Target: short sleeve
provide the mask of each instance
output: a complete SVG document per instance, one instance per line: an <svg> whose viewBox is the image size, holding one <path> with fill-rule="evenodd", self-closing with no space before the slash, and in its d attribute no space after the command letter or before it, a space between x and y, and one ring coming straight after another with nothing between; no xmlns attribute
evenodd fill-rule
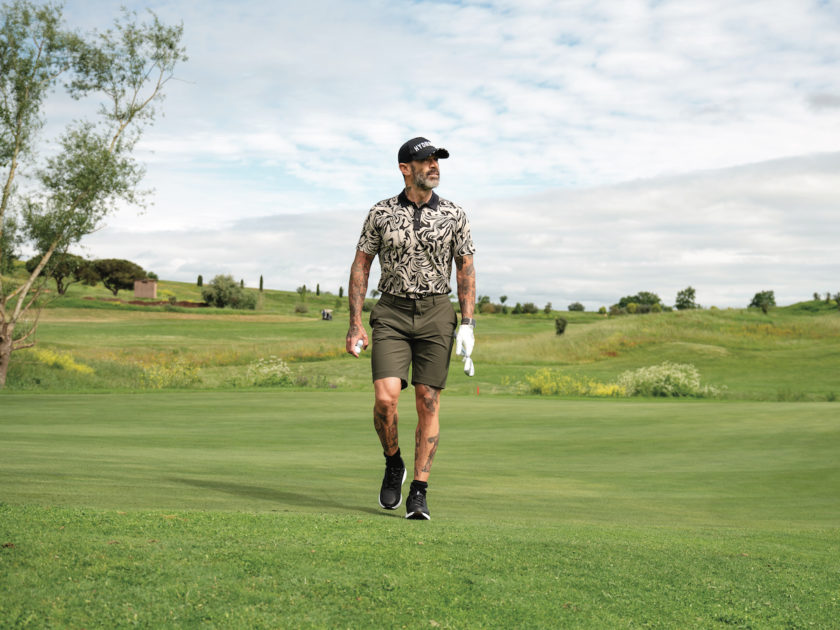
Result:
<svg viewBox="0 0 840 630"><path fill-rule="evenodd" d="M381 236L379 231L376 226L376 216L375 209L371 209L364 223L359 240L357 245L357 249L371 255L375 255L379 252L381 243Z"/></svg>
<svg viewBox="0 0 840 630"><path fill-rule="evenodd" d="M458 207L456 213L456 223L453 242L453 256L460 257L475 254L475 248L472 240L469 222L463 209Z"/></svg>

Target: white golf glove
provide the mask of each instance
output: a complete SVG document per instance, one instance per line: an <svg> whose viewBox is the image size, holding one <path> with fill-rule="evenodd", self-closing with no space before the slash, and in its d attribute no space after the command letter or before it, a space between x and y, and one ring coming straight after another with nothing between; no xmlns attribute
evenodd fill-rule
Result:
<svg viewBox="0 0 840 630"><path fill-rule="evenodd" d="M456 354L463 357L464 367L465 374L471 377L475 375L474 365L471 358L471 354L475 344L473 327L469 325L461 324L458 329L456 336Z"/></svg>

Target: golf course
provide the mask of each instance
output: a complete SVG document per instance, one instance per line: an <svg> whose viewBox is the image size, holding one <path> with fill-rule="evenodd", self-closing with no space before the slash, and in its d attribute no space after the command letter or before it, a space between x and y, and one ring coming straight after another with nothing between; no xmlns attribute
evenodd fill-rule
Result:
<svg viewBox="0 0 840 630"><path fill-rule="evenodd" d="M117 301L102 287L71 286L65 296L52 296L41 312L36 347L14 353L0 408L0 628L840 628L840 312L836 305L813 300L769 309L702 309L609 317L590 312L478 315L473 379L454 358L441 406L441 441L429 487L430 521L410 521L376 504L384 463L373 425L369 351L357 359L344 352L348 305L336 294L265 290L253 311L177 306L180 301L201 301L201 289L193 284L161 281L158 292L172 303L155 306ZM689 365L701 382L673 395L634 394L627 384L657 365L662 371ZM411 462L415 404L408 390L401 401L402 450ZM555 334L556 317L569 321L563 334ZM321 309L333 309L333 320L321 320Z"/></svg>

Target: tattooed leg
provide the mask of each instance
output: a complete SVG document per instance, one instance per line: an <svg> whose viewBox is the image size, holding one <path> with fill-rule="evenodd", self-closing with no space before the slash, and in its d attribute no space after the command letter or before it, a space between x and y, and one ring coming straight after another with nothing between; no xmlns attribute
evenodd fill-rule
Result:
<svg viewBox="0 0 840 630"><path fill-rule="evenodd" d="M437 388L420 384L416 384L415 389L415 394L418 417L418 422L415 434L415 452L414 479L421 481L427 481L431 470L433 460L437 450L439 439L439 402L441 390Z"/></svg>
<svg viewBox="0 0 840 630"><path fill-rule="evenodd" d="M373 414L375 428L380 440L385 455L393 455L399 447L398 434L398 421L397 406L401 388L401 382L399 378L383 378L374 382L375 396L375 402Z"/></svg>

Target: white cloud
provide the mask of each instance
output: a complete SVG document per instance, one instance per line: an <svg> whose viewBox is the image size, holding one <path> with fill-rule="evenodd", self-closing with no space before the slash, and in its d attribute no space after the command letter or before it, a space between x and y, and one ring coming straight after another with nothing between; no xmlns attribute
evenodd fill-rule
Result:
<svg viewBox="0 0 840 630"><path fill-rule="evenodd" d="M448 148L453 156L443 166L442 194L464 203L473 218L479 249L480 292L539 301L581 301L592 307L640 290L655 290L667 301L691 283L703 304L742 305L759 289L776 287L780 301L800 299L829 286L800 289L805 283L830 284L838 183L825 165L836 167L840 125L840 8L834 3L793 0L699 0L694 2L491 0L388 2L382 0L289 2L158 0L151 7L167 22L183 20L189 59L169 86L164 115L144 137L138 155L148 166L146 185L155 188L155 204L141 217L123 208L87 243L92 253L133 252L162 276L186 279L220 270L283 289L321 281L322 286L343 283L363 214L373 202L396 193L400 184L395 155L401 141L419 133ZM68 0L64 10L74 27L105 27L116 6L105 0ZM59 102L49 110L56 123L75 115L71 103Z"/></svg>
<svg viewBox="0 0 840 630"><path fill-rule="evenodd" d="M592 310L643 290L656 292L666 303L673 303L677 292L691 284L703 305L744 307L758 290L774 290L780 305L811 298L812 292L838 291L834 251L840 230L833 214L840 201L840 152L574 191L559 189L526 197L465 202L475 239L479 292L495 299L506 293L512 301L552 302L556 309L578 300ZM206 279L218 273L230 273L253 286L262 274L268 288L291 289L302 284L335 291L345 283L366 209L316 212L230 220L222 230L104 230L87 240L98 255L128 257L166 278L192 281L200 272ZM379 275L376 267L369 288L374 287Z"/></svg>

